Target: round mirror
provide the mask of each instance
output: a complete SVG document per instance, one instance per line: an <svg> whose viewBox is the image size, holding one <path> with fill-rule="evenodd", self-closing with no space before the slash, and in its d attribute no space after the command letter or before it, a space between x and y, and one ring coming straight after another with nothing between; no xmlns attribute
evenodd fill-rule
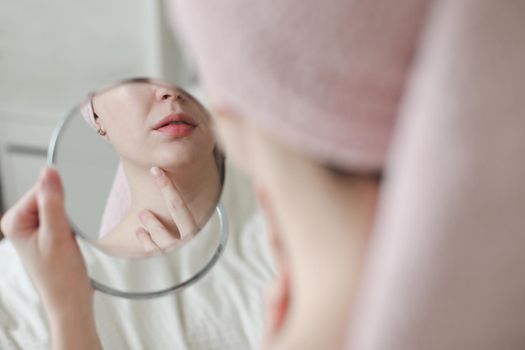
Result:
<svg viewBox="0 0 525 350"><path fill-rule="evenodd" d="M135 78L89 93L84 101L75 106L69 114L58 126L49 148L48 159L58 170L62 177L66 195L66 209L87 263L94 287L106 293L131 298L144 298L162 295L181 289L195 282L211 269L220 256L226 242L228 232L226 216L220 204L220 198L224 181L224 158L218 148L211 129L211 117L204 106L192 94L181 88L156 79Z"/></svg>

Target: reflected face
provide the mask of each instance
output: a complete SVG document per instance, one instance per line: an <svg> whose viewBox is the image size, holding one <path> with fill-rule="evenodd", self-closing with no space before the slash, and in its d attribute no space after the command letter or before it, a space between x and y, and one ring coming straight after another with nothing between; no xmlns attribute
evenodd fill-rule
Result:
<svg viewBox="0 0 525 350"><path fill-rule="evenodd" d="M213 150L215 143L211 128L211 121L207 112L190 94L179 88L156 81L146 81L127 82L95 95L93 99L93 106L97 126L106 132L106 136L121 158L138 165L147 167L156 166L170 168L187 165L203 157L209 157Z"/></svg>

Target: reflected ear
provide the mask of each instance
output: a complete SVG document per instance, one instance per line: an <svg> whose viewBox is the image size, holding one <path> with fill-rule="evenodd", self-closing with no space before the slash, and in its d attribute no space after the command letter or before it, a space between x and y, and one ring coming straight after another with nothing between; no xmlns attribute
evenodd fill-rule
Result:
<svg viewBox="0 0 525 350"><path fill-rule="evenodd" d="M102 127L101 123L101 119L99 117L96 113L93 113L94 117L94 123L97 128L101 128Z"/></svg>
<svg viewBox="0 0 525 350"><path fill-rule="evenodd" d="M97 132L100 136L106 136L107 134L105 127L103 125L101 120L95 112L94 114L94 122Z"/></svg>
<svg viewBox="0 0 525 350"><path fill-rule="evenodd" d="M93 119L94 126L96 129L99 135L104 136L106 135L106 129L103 124L102 120L96 112L95 109L95 100L99 98L99 96L95 94L91 100L91 107L93 115ZM99 107L101 106L97 106L97 108Z"/></svg>
<svg viewBox="0 0 525 350"><path fill-rule="evenodd" d="M288 269L282 269L279 273L269 291L267 295L267 308L266 331L267 341L273 339L282 329L285 323L288 313L290 305L290 298L291 294L290 289L290 278Z"/></svg>
<svg viewBox="0 0 525 350"><path fill-rule="evenodd" d="M264 212L266 218L271 249L277 265L277 276L268 289L266 303L267 307L266 330L266 341L270 341L280 332L284 325L288 314L291 298L290 275L288 260L285 248L281 239L273 208L270 201L267 191L263 185L257 183L256 188L257 197Z"/></svg>

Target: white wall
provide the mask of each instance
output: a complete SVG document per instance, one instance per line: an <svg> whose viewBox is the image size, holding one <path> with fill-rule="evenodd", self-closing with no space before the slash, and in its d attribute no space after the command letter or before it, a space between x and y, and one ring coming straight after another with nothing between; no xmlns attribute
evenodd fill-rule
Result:
<svg viewBox="0 0 525 350"><path fill-rule="evenodd" d="M159 0L99 0L81 1L59 0L36 1L32 0L0 0L0 177L2 197L4 208L11 205L34 181L45 162L44 154L54 126L87 92L120 79L135 76L152 76L185 85L191 76L181 53L163 19L164 9Z"/></svg>

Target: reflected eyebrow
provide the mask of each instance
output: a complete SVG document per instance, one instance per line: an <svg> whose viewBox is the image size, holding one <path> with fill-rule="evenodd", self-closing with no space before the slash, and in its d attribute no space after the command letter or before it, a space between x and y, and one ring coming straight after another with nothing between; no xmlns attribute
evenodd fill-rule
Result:
<svg viewBox="0 0 525 350"><path fill-rule="evenodd" d="M132 78L125 81L125 83L149 83L154 84L154 83L151 78L141 77L135 77L137 78Z"/></svg>

